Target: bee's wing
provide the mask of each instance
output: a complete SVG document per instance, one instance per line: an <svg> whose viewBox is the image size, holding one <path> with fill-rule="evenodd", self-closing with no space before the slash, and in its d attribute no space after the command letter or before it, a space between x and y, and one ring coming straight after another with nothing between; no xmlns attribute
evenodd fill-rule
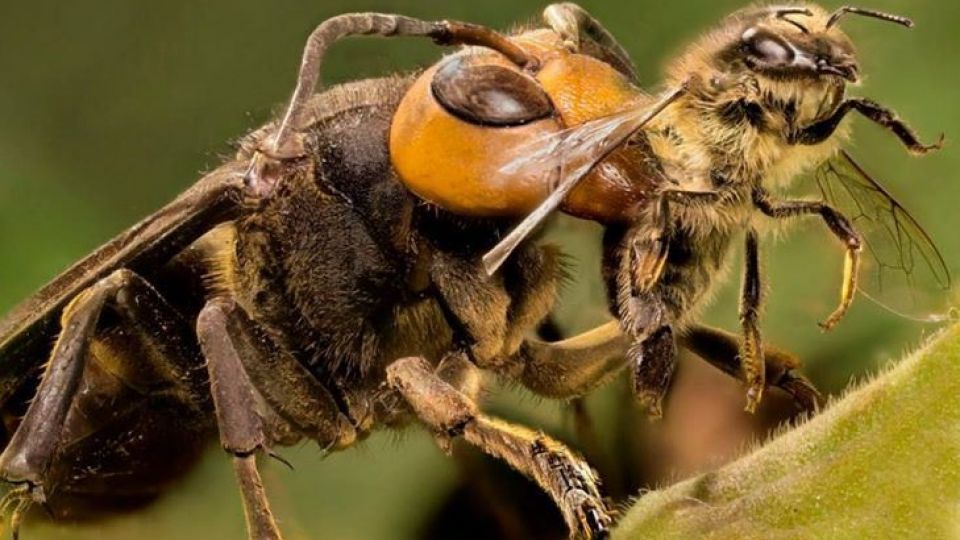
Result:
<svg viewBox="0 0 960 540"><path fill-rule="evenodd" d="M883 307L899 315L919 321L936 322L949 318L951 275L942 255L928 234L911 214L880 184L873 178L844 150L818 167L814 177L824 200L845 214L864 238L864 260L859 287L861 293Z"/></svg>
<svg viewBox="0 0 960 540"><path fill-rule="evenodd" d="M515 157L499 170L506 175L530 176L538 174L557 178L555 186L550 195L513 230L482 258L488 275L492 275L513 251L551 212L557 208L566 196L594 167L668 106L686 92L686 87L681 87L666 94L660 99L650 105L633 108L537 139L514 150Z"/></svg>
<svg viewBox="0 0 960 540"><path fill-rule="evenodd" d="M11 311L0 323L0 404L15 390L21 381L32 373L32 368L42 364L57 330L57 319L64 306L81 291L120 268L128 268L146 275L191 243L217 223L230 219L238 204L245 164L229 163L208 174L169 204L102 246L75 264Z"/></svg>

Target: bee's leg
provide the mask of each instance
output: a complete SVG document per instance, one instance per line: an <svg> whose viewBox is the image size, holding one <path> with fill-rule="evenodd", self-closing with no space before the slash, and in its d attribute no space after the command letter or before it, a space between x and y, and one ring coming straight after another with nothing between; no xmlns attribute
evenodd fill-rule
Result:
<svg viewBox="0 0 960 540"><path fill-rule="evenodd" d="M662 325L634 343L628 351L627 359L633 370L634 393L640 404L646 408L650 417L655 419L662 417L662 402L670 387L677 364L677 348L672 326Z"/></svg>
<svg viewBox="0 0 960 540"><path fill-rule="evenodd" d="M420 419L431 429L450 437L460 436L486 453L505 461L511 466L533 480L550 495L558 506L572 534L579 534L589 538L606 536L611 520L597 488L598 481L589 465L559 443L538 432L488 417L480 413L475 402L439 378L424 359L414 357L397 360L387 368L388 383L402 395Z"/></svg>
<svg viewBox="0 0 960 540"><path fill-rule="evenodd" d="M753 413L760 403L765 386L765 367L762 341L759 324L759 314L762 298L762 287L760 269L758 237L755 230L751 229L745 235L744 273L741 289L741 297L739 315L743 333L743 339L740 349L741 364L747 391L745 411Z"/></svg>
<svg viewBox="0 0 960 540"><path fill-rule="evenodd" d="M717 329L703 326L685 328L678 338L681 346L699 356L725 373L746 383L740 354L742 341L734 334ZM822 397L810 381L795 372L800 366L800 362L795 356L776 348L765 346L763 350L765 365L765 380L768 388L778 387L790 394L799 407L808 411L813 411L822 403Z"/></svg>
<svg viewBox="0 0 960 540"><path fill-rule="evenodd" d="M765 215L778 219L785 219L808 215L819 215L835 236L845 244L846 250L840 305L820 326L825 330L830 330L843 318L853 301L857 288L863 241L849 219L835 209L824 203L816 201L775 201L765 191L757 189L753 196L755 206Z"/></svg>
<svg viewBox="0 0 960 540"><path fill-rule="evenodd" d="M616 314L625 333L633 339L627 353L627 362L632 368L635 395L652 418L662 417L662 402L672 382L677 362L677 349L671 322L676 314L664 298L665 290L659 283L665 270L668 257L668 199L664 196L652 218L626 231L608 230L605 240L606 248L604 265L608 286L614 300L611 307Z"/></svg>
<svg viewBox="0 0 960 540"><path fill-rule="evenodd" d="M0 457L0 475L4 480L20 485L17 498L21 499L11 520L18 524L20 517L15 513L24 511L29 501L45 504L48 495L58 488L53 466L63 448L68 415L77 397L89 356L89 345L94 338L104 309L109 308L121 318L121 329L142 342L145 350L157 353L137 356L138 364L119 367L130 371L123 376L124 383L146 394L155 391L166 393L200 415L203 407L202 380L197 371L199 355L188 325L151 285L131 271L121 269L81 292L65 307L61 317L62 328L35 396L15 433Z"/></svg>
<svg viewBox="0 0 960 540"><path fill-rule="evenodd" d="M649 223L655 223L655 226L647 226L637 227L627 233L627 251L620 264L627 266L622 269L619 279L623 280L630 279L629 283L620 283L624 287L628 287L632 296L648 294L659 281L665 268L669 253L669 233L670 217L668 196L663 196L650 217Z"/></svg>
<svg viewBox="0 0 960 540"><path fill-rule="evenodd" d="M505 36L487 27L455 21L426 21L401 15L377 13L352 13L333 17L320 24L309 36L304 50L295 90L283 119L274 137L273 153L280 155L289 154L291 133L304 125L309 110L307 104L315 92L323 59L327 50L333 43L350 36L370 35L388 37L398 36L427 37L442 45L474 45L488 47L501 53L521 67L534 66L537 60Z"/></svg>
<svg viewBox="0 0 960 540"><path fill-rule="evenodd" d="M288 421L294 429L328 447L344 447L355 441L355 431L350 421L341 413L332 395L290 355L275 345L270 337L259 329L240 307L230 299L219 298L209 301L198 316L197 333L207 365L222 447L232 456L235 471L242 495L249 539L277 539L281 537L269 505L256 464L256 455L260 450L269 453L270 437L258 404L258 396L282 419Z"/></svg>
<svg viewBox="0 0 960 540"><path fill-rule="evenodd" d="M571 43L576 52L593 56L613 66L635 83L640 81L629 55L608 30L596 19L580 6L571 2L550 4L544 11L542 17L545 23L561 36L564 41Z"/></svg>
<svg viewBox="0 0 960 540"><path fill-rule="evenodd" d="M851 98L842 102L832 116L821 121L789 134L788 139L792 144L813 145L821 143L834 134L844 117L851 111L856 111L872 121L890 131L913 153L921 154L940 149L942 145L943 137L936 143L931 145L922 144L911 128L896 116L895 112L871 100L863 98Z"/></svg>

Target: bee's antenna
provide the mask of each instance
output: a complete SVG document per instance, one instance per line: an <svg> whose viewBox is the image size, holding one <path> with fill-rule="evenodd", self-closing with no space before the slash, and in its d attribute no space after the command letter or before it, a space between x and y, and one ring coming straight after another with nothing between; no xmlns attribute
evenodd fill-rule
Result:
<svg viewBox="0 0 960 540"><path fill-rule="evenodd" d="M809 30L804 25L789 18L787 16L796 15L801 15L811 17L815 14L810 9L801 7L785 6L771 6L766 10L771 16L780 19L797 27L805 34L809 34Z"/></svg>
<svg viewBox="0 0 960 540"><path fill-rule="evenodd" d="M878 19L897 24L910 28L914 27L914 23L910 18L883 12L848 6L844 6L835 11L830 17L826 24L826 29L829 29L836 25L842 17L849 13Z"/></svg>
<svg viewBox="0 0 960 540"><path fill-rule="evenodd" d="M814 16L813 12L809 8L787 7L774 7L770 9L774 16L778 18L783 18L789 15L797 15Z"/></svg>

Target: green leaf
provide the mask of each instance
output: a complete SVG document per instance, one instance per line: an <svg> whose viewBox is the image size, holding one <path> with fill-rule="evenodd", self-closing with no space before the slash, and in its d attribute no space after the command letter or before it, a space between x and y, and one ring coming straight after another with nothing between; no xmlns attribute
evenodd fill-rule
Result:
<svg viewBox="0 0 960 540"><path fill-rule="evenodd" d="M626 513L613 538L739 538L960 538L960 328L960 324L938 334L925 347L828 407L824 412L716 472L707 473L641 496Z"/></svg>

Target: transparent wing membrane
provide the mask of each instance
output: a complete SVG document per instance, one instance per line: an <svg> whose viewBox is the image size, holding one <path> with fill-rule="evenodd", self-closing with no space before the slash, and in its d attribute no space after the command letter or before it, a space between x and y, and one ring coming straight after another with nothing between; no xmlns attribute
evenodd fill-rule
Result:
<svg viewBox="0 0 960 540"><path fill-rule="evenodd" d="M566 196L594 167L685 92L685 87L681 87L666 94L656 101L646 106L631 107L625 111L595 120L536 139L515 149L516 158L510 161L499 170L505 175L528 174L541 174L557 179L552 191L545 201L530 214L496 246L482 258L488 274L492 275L520 242L530 234L551 212L557 208Z"/></svg>
<svg viewBox="0 0 960 540"><path fill-rule="evenodd" d="M814 175L817 185L825 201L846 215L864 238L863 264L859 288L862 294L886 309L906 318L926 322L940 322L951 318L950 293L952 278L942 255L930 237L917 221L896 199L844 151L820 166Z"/></svg>
<svg viewBox="0 0 960 540"><path fill-rule="evenodd" d="M515 149L516 157L500 169L502 173L510 175L533 173L550 174L558 169L562 169L566 178L584 176L594 164L626 140L646 122L649 111L647 108L635 108L591 121L575 127L562 130L533 140ZM560 178L558 185L564 182Z"/></svg>

